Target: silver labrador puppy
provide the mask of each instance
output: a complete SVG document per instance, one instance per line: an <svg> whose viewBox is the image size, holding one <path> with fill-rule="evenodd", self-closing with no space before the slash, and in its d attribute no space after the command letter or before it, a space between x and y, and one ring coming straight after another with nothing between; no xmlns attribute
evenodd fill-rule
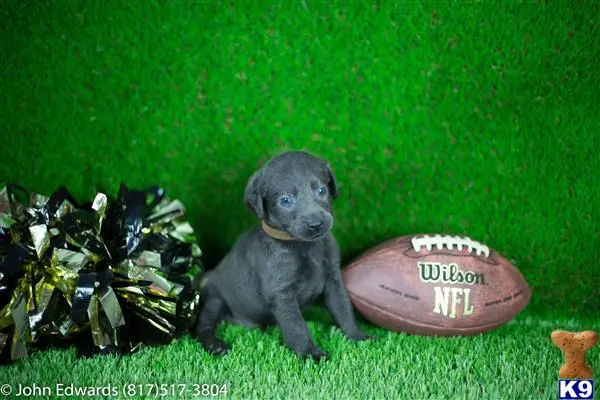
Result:
<svg viewBox="0 0 600 400"><path fill-rule="evenodd" d="M328 163L322 159L302 151L292 151L275 156L250 178L245 193L245 203L262 223L240 236L230 251L217 266L202 277L201 286L202 307L196 324L196 336L208 353L222 355L231 347L215 336L216 327L221 320L233 321L248 326L264 326L275 323L280 327L285 344L303 359L309 357L317 361L327 357L327 353L315 345L301 312L318 296L323 295L326 308L346 336L352 340L375 339L361 332L356 323L352 305L341 279L340 250L331 230L333 223L331 208L332 199L337 197L336 179Z"/></svg>

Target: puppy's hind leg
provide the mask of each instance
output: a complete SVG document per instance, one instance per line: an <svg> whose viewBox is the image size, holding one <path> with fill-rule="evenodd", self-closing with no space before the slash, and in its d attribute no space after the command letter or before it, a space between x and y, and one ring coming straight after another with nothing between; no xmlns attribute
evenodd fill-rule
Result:
<svg viewBox="0 0 600 400"><path fill-rule="evenodd" d="M226 343L216 337L216 329L225 309L225 304L219 296L213 294L206 298L204 305L199 314L196 329L196 336L207 352L213 355L224 355L232 348Z"/></svg>

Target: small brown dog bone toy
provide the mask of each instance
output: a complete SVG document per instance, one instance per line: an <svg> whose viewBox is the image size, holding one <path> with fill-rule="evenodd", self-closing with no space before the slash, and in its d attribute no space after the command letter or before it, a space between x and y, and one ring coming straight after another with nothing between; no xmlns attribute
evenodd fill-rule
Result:
<svg viewBox="0 0 600 400"><path fill-rule="evenodd" d="M559 375L561 379L591 379L593 375L592 369L586 362L586 352L596 344L598 337L596 332L589 330L575 333L562 330L554 330L551 335L552 342L561 349L565 357L565 364L559 369Z"/></svg>

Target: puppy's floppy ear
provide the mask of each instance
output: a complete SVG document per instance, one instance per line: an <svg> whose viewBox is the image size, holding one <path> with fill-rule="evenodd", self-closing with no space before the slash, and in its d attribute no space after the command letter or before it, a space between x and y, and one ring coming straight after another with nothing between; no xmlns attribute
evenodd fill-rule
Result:
<svg viewBox="0 0 600 400"><path fill-rule="evenodd" d="M331 167L327 162L325 166L329 181L328 182L328 188L331 195L334 199L338 197L337 181L334 173Z"/></svg>
<svg viewBox="0 0 600 400"><path fill-rule="evenodd" d="M251 176L245 189L244 202L249 209L260 219L263 219L264 215L263 199L262 186L262 171L258 171Z"/></svg>

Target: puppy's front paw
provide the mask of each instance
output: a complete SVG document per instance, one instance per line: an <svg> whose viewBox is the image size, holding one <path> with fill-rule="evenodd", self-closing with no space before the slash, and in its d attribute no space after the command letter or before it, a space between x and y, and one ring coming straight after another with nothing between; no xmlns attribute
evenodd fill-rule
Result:
<svg viewBox="0 0 600 400"><path fill-rule="evenodd" d="M312 359L315 363L319 363L328 359L329 357L328 353L321 349L316 346L313 346L309 351L308 353L302 355L303 360L304 359Z"/></svg>
<svg viewBox="0 0 600 400"><path fill-rule="evenodd" d="M230 345L226 343L214 336L207 336L199 338L204 349L210 354L215 355L221 356L226 354L230 351L231 347Z"/></svg>

